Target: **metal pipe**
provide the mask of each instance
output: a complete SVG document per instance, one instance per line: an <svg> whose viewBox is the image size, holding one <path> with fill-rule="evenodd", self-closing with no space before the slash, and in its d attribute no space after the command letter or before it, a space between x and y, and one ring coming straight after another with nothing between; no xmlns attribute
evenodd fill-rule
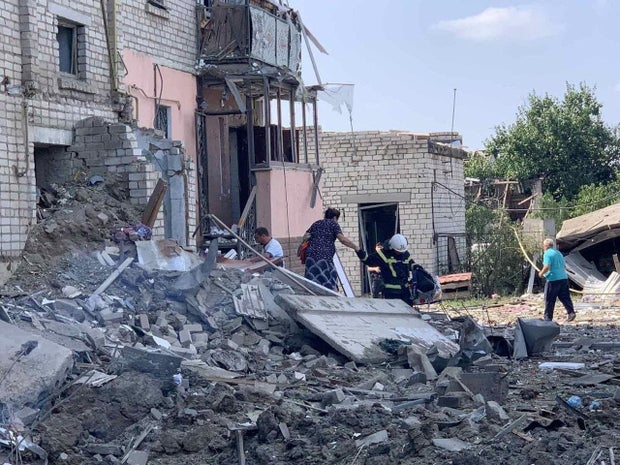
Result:
<svg viewBox="0 0 620 465"><path fill-rule="evenodd" d="M228 232L234 237L243 245L253 252L265 262L272 266L275 270L283 274L289 278L293 280L304 290L312 295L316 295L316 293L311 290L298 280L297 280L292 272L289 272L285 269L278 266L272 261L262 255L259 251L254 248L241 237L237 234L218 218L214 214L209 214L208 217L216 223L220 227Z"/></svg>
<svg viewBox="0 0 620 465"><path fill-rule="evenodd" d="M295 99L294 99L296 88L295 86L291 86L289 90L290 90L289 100L290 120L290 131L291 153L291 161L294 163L298 163L299 161L297 154L297 150L296 143L297 139L296 134L295 107Z"/></svg>
<svg viewBox="0 0 620 465"><path fill-rule="evenodd" d="M316 97L313 101L313 112L315 139L315 160L317 165L320 165L319 154L319 146L318 115L318 111Z"/></svg>
<svg viewBox="0 0 620 465"><path fill-rule="evenodd" d="M13 165L13 169L16 177L23 177L27 174L30 169L30 155L29 146L30 148L29 133L28 108L29 108L28 100L24 97L22 112L22 116L24 127L24 133L25 155L25 165L24 170L20 171L17 165Z"/></svg>
<svg viewBox="0 0 620 465"><path fill-rule="evenodd" d="M306 111L305 92L304 88L304 95L302 99L302 120L304 143L303 142L304 148L304 162L308 165L308 149L307 118Z"/></svg>
<svg viewBox="0 0 620 465"><path fill-rule="evenodd" d="M281 96L281 87L277 86L277 116L278 120L277 127L277 158L279 162L284 160L283 140L282 125L282 119Z"/></svg>
<svg viewBox="0 0 620 465"><path fill-rule="evenodd" d="M263 79L264 91L264 118L265 140L265 147L266 161L269 166L271 159L271 115L270 100L269 96L270 92L270 87L269 83L268 78L264 77Z"/></svg>
<svg viewBox="0 0 620 465"><path fill-rule="evenodd" d="M248 159L248 166L249 170L248 177L248 186L253 187L252 176L252 170L255 165L255 150L254 139L253 116L253 111L251 90L251 81L247 79L246 84L246 125L247 143L248 153L247 152Z"/></svg>

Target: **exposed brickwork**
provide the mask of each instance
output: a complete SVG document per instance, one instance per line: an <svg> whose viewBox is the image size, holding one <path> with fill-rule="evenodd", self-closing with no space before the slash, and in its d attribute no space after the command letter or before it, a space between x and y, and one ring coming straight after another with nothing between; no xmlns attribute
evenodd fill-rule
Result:
<svg viewBox="0 0 620 465"><path fill-rule="evenodd" d="M120 91L124 88L122 81L123 66L119 58L124 47L150 55L155 63L192 74L196 52L195 0L166 0L166 11L158 10L145 0L126 0L122 2L77 0L5 0L0 3L0 57L2 61L0 95L0 249L0 260L20 255L35 215L36 188L35 147L48 147L49 141L36 139L34 128L62 130L76 139L49 149L50 158L38 157L48 181L58 182L82 169L94 174L118 174L126 180L131 173L138 187L131 194L131 201L141 205L145 204L159 176L155 168L136 145L131 129L119 123L123 100L113 93L110 56L104 18L108 19L107 28L111 35L116 34L117 53L112 53L118 67ZM74 28L77 43L75 74L60 72L59 47L57 36L59 26ZM184 174L188 191L188 227L193 233L196 223L196 173L193 162L187 162ZM159 217L154 233L163 236L163 219ZM112 4L117 6L116 15L112 14ZM63 149L70 144L75 151Z"/></svg>
<svg viewBox="0 0 620 465"><path fill-rule="evenodd" d="M434 272L445 273L447 264L447 240L443 235L455 236L459 255L463 260L465 252L464 234L465 230L463 191L463 161L461 157L429 153L429 137L440 139L445 135L416 134L405 132L391 132L368 131L354 133L321 133L320 138L321 165L326 169L322 176L321 189L326 206L335 206L343 211L340 221L344 234L356 242L359 238L358 215L358 204L343 201L347 196L364 194L381 196L386 194L410 196L410 201L399 201L400 231L409 239L410 249L416 261ZM337 242L337 248L349 279L357 292L361 291L361 279L360 264L354 253Z"/></svg>

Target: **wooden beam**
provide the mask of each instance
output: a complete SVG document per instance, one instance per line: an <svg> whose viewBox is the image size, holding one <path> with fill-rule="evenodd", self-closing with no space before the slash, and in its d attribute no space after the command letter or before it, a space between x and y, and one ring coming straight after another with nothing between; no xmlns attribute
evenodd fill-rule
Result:
<svg viewBox="0 0 620 465"><path fill-rule="evenodd" d="M240 229L243 228L248 216L255 199L256 196L257 186L253 186L253 187L247 201L241 216L238 223L238 226Z"/></svg>
<svg viewBox="0 0 620 465"><path fill-rule="evenodd" d="M150 197L143 215L142 219L142 223L150 228L153 228L155 222L165 194L167 190L167 184L164 180L160 178L157 183Z"/></svg>

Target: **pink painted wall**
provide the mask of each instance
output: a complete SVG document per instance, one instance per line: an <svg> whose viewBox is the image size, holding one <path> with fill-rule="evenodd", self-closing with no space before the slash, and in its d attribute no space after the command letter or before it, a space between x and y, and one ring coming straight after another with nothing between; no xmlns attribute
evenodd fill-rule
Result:
<svg viewBox="0 0 620 465"><path fill-rule="evenodd" d="M161 104L171 108L171 116L172 138L183 142L187 154L195 163L196 159L195 125L196 93L196 79L194 75L163 66L159 66L160 75L154 67L152 57L126 49L122 53L124 63L127 69L127 74L123 79L127 92L134 97L134 116L138 121L139 126L147 128L153 128L156 98L161 92ZM157 95L155 95L155 82L157 82Z"/></svg>
<svg viewBox="0 0 620 465"><path fill-rule="evenodd" d="M317 193L316 206L310 209L310 202L313 184L312 173L308 170L287 166L286 170L276 165L269 170L257 172L257 224L268 228L273 236L281 238L288 237L300 237L314 221L322 218L324 207L320 197Z"/></svg>

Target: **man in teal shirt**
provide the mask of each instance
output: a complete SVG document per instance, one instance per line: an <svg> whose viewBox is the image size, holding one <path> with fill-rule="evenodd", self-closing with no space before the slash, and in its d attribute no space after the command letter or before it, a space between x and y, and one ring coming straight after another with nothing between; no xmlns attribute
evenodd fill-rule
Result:
<svg viewBox="0 0 620 465"><path fill-rule="evenodd" d="M558 251L553 248L554 244L553 239L547 238L543 241L543 266L538 275L546 278L546 283L544 289L544 297L545 301L544 318L547 321L552 321L553 317L556 300L559 299L564 306L567 312L567 321L573 321L576 317L569 290L568 277L565 267L565 261L563 255Z"/></svg>

